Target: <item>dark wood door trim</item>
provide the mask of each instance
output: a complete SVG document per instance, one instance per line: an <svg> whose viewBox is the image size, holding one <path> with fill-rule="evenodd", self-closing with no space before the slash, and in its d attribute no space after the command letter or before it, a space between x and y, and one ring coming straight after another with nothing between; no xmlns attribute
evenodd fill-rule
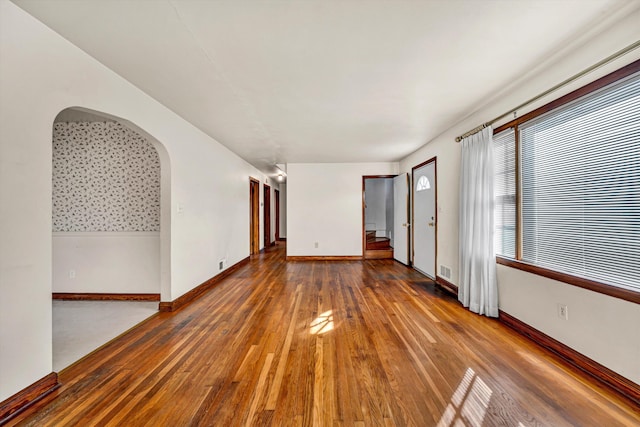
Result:
<svg viewBox="0 0 640 427"><path fill-rule="evenodd" d="M259 180L250 177L250 255L254 255L259 253Z"/></svg>
<svg viewBox="0 0 640 427"><path fill-rule="evenodd" d="M278 241L280 240L280 191L277 189L274 190L275 204L275 240Z"/></svg>
<svg viewBox="0 0 640 427"><path fill-rule="evenodd" d="M264 211L263 215L264 221L264 243L265 249L271 245L271 239L270 235L271 229L271 187L265 183L263 187L264 192L264 196L263 200L264 206Z"/></svg>

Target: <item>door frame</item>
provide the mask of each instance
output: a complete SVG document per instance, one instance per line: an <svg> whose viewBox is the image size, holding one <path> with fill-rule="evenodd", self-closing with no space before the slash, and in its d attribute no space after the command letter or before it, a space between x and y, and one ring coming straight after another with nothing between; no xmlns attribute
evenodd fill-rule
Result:
<svg viewBox="0 0 640 427"><path fill-rule="evenodd" d="M263 198L263 208L264 236L264 247L266 248L271 245L271 239L270 235L271 229L271 188L266 182L263 186L264 197Z"/></svg>
<svg viewBox="0 0 640 427"><path fill-rule="evenodd" d="M259 245L260 241L259 230L259 191L260 183L256 178L249 177L250 189L249 193L250 199L250 255L258 254L260 250Z"/></svg>
<svg viewBox="0 0 640 427"><path fill-rule="evenodd" d="M414 203L415 193L415 170L419 169L432 163L434 164L434 189L435 209L434 207L435 215L434 257L434 281L437 277L438 239L438 197L437 174L437 155L411 168L411 189L410 193L411 215L411 240L409 257L410 261L409 265L415 269L414 259L415 253L415 231L416 227Z"/></svg>
<svg viewBox="0 0 640 427"><path fill-rule="evenodd" d="M365 212L366 205L365 194L365 182L367 179L386 178L394 178L399 175L366 175L362 176L362 240L362 255L364 259L368 259L367 255L366 244L366 235Z"/></svg>
<svg viewBox="0 0 640 427"><path fill-rule="evenodd" d="M280 239L280 192L278 189L274 189L274 193L275 201L274 199L275 211L275 241L279 241Z"/></svg>

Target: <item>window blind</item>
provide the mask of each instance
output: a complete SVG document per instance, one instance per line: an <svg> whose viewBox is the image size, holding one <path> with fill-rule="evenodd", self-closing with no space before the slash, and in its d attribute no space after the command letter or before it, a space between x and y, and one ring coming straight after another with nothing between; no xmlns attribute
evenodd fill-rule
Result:
<svg viewBox="0 0 640 427"><path fill-rule="evenodd" d="M494 150L494 195L495 199L494 222L495 226L494 237L494 245L496 254L504 257L515 258L516 254L516 167L515 134L514 129L508 129L493 136Z"/></svg>
<svg viewBox="0 0 640 427"><path fill-rule="evenodd" d="M519 126L521 150L522 232L522 259L529 263L623 288L640 291L640 75L637 74Z"/></svg>

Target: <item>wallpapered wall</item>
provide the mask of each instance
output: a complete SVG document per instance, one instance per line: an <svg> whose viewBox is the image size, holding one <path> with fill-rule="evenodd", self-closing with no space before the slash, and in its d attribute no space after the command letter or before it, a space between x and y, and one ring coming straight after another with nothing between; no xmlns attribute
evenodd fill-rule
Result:
<svg viewBox="0 0 640 427"><path fill-rule="evenodd" d="M150 142L132 130L116 122L59 122L54 124L53 135L53 232L106 232L160 231L160 167L159 156Z"/></svg>

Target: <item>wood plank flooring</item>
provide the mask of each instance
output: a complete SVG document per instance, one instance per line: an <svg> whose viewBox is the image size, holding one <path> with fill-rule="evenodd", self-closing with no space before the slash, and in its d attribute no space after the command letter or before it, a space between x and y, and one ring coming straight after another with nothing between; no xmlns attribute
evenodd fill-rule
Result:
<svg viewBox="0 0 640 427"><path fill-rule="evenodd" d="M60 373L61 388L9 425L46 426L87 425L140 426L434 426L625 426L640 425L640 409L579 373L496 321L472 314L416 272L391 260L286 262L282 244L268 249L192 304L176 312L157 315Z"/></svg>

